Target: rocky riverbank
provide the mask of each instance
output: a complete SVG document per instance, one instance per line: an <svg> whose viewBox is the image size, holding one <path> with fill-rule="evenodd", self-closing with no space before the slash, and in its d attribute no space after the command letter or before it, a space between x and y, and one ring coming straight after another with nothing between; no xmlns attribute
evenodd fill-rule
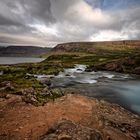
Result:
<svg viewBox="0 0 140 140"><path fill-rule="evenodd" d="M94 140L92 139L101 140L132 140L136 140L140 139L140 119L138 116L131 113L121 107L117 105L95 99L90 99L83 96L69 94L65 96L57 99L57 100L49 102L43 106L36 107L30 104L23 102L20 96L16 95L11 95L11 97L6 99L0 100L0 139L3 140L15 139L18 140L53 140L57 139L61 140L63 139L67 139Z"/></svg>
<svg viewBox="0 0 140 140"><path fill-rule="evenodd" d="M113 60L109 60L109 61L94 65L90 65L87 70L87 71L91 71L95 70L96 71L101 70L110 71L114 71L122 73L128 73L140 75L140 54L134 54L136 55L131 55L126 57Z"/></svg>
<svg viewBox="0 0 140 140"><path fill-rule="evenodd" d="M64 76L68 78L76 75L70 75L68 69L66 72L65 68L74 68L69 70L75 70L75 64L82 64L87 66L86 71L95 71L101 70L114 71L122 73L140 74L140 55L139 42L129 42L129 45L125 41L118 44L118 48L114 43L103 45L105 44L88 44L92 47L87 51L83 48L88 48L85 43L75 47L75 43L67 48L71 49L61 52L65 48L61 45L52 51L43 62L26 64L6 65L0 66L0 136L0 140L56 140L72 140L95 140L93 139L100 140L140 140L140 120L139 116L132 114L118 105L95 99L91 99L76 94L77 92L67 89L66 93L59 88L62 86L54 87L52 88L48 77L53 78L49 75L58 76ZM76 82L88 83L92 84L97 82L97 77L99 76L91 74L89 78L86 74L83 80L79 74L79 78ZM76 68L77 73L85 72L85 66L83 69ZM109 74L109 77L103 74L100 78L110 78L114 76ZM40 81L38 76L46 75L44 80ZM74 93L74 95L68 94L69 93ZM132 47L129 46L130 43ZM57 49L61 51L57 51Z"/></svg>

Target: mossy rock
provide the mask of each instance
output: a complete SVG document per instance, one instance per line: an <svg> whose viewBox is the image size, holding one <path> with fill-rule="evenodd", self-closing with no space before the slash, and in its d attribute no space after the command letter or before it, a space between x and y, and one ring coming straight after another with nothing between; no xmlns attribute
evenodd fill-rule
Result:
<svg viewBox="0 0 140 140"><path fill-rule="evenodd" d="M43 105L49 101L53 101L58 98L64 96L64 92L60 89L56 88L57 89L50 89L46 91L48 92L44 93L45 92L41 93L41 92L36 95L37 99L39 103L39 105Z"/></svg>

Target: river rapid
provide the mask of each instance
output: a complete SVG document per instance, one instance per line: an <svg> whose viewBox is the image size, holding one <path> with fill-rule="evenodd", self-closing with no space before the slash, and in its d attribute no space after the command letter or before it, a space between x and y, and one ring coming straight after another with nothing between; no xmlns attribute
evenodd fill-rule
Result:
<svg viewBox="0 0 140 140"><path fill-rule="evenodd" d="M60 72L59 75L55 76L46 76L46 77L51 77L52 87L64 88L68 90L77 90L82 95L88 96L89 97L93 97L98 99L102 99L110 102L118 104L122 106L128 110L132 112L140 115L140 77L135 75L124 74L113 72L100 71L96 72L87 72L85 71L86 67L85 65L75 65L75 67L73 68L65 69L64 72ZM45 76L46 75L38 75L39 80L40 79L45 77Z"/></svg>
<svg viewBox="0 0 140 140"><path fill-rule="evenodd" d="M103 71L93 72L95 71L90 72L86 72L85 69L86 69L86 65L80 65L76 64L74 68L68 68L63 71L65 72L60 72L57 76L51 75L34 75L40 80L46 78L44 77L49 77L51 78L52 88L62 88L68 90L66 91L71 91L75 90L82 95L99 99L101 99L114 103L118 104L122 106L128 110L139 115L140 115L140 76L134 75L124 74L113 72ZM39 58L30 58L4 57L0 57L0 64L10 64L25 63L36 62L40 62L45 59ZM0 75L2 74L0 71Z"/></svg>

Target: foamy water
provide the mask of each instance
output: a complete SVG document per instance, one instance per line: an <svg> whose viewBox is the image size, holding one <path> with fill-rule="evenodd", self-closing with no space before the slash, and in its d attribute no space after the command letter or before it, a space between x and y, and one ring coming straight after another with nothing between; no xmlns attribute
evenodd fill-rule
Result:
<svg viewBox="0 0 140 140"><path fill-rule="evenodd" d="M85 72L86 66L84 65L75 65L75 67L73 68L65 69L64 72L60 72L58 76L50 75L34 75L40 80L46 77L51 77L52 85L52 87L64 88L68 90L70 89L68 88L80 91L80 94L87 96L105 100L114 103L116 103L122 106L131 111L140 115L140 78L137 76L126 74L124 74L113 72L100 71L96 72L92 71L93 72Z"/></svg>
<svg viewBox="0 0 140 140"><path fill-rule="evenodd" d="M67 69L66 68L64 72L60 72L60 74L52 79L53 87L73 88L74 89L79 90L82 95L86 95L87 96L106 100L110 102L116 103L122 106L131 111L140 115L140 78L137 78L137 76L132 76L128 74L124 74L113 72L100 71L96 72L85 72L86 66L84 65L75 65L75 68Z"/></svg>

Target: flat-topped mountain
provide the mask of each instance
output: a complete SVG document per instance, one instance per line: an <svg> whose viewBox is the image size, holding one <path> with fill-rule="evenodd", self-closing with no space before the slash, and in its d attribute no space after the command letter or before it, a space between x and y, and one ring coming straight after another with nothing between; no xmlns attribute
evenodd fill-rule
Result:
<svg viewBox="0 0 140 140"><path fill-rule="evenodd" d="M60 61L60 60L68 64L74 63L79 64L85 64L89 66L89 67L88 71L105 70L110 71L114 71L118 72L140 74L140 40L129 40L125 41L115 41L95 42L75 42L59 44L54 48L53 47L52 52L54 52L58 55L51 56L46 60L56 61Z"/></svg>
<svg viewBox="0 0 140 140"><path fill-rule="evenodd" d="M90 53L95 52L102 50L103 52L103 50L110 51L108 50L112 51L116 50L121 51L131 49L140 49L140 40L128 40L126 41L112 41L96 42L74 42L59 44L54 48L53 47L53 51L72 52L86 52Z"/></svg>
<svg viewBox="0 0 140 140"><path fill-rule="evenodd" d="M0 56L4 56L8 57L9 56L24 57L27 57L36 56L34 57L39 56L47 53L52 49L50 48L40 47L32 46L10 46L6 47L0 47Z"/></svg>

